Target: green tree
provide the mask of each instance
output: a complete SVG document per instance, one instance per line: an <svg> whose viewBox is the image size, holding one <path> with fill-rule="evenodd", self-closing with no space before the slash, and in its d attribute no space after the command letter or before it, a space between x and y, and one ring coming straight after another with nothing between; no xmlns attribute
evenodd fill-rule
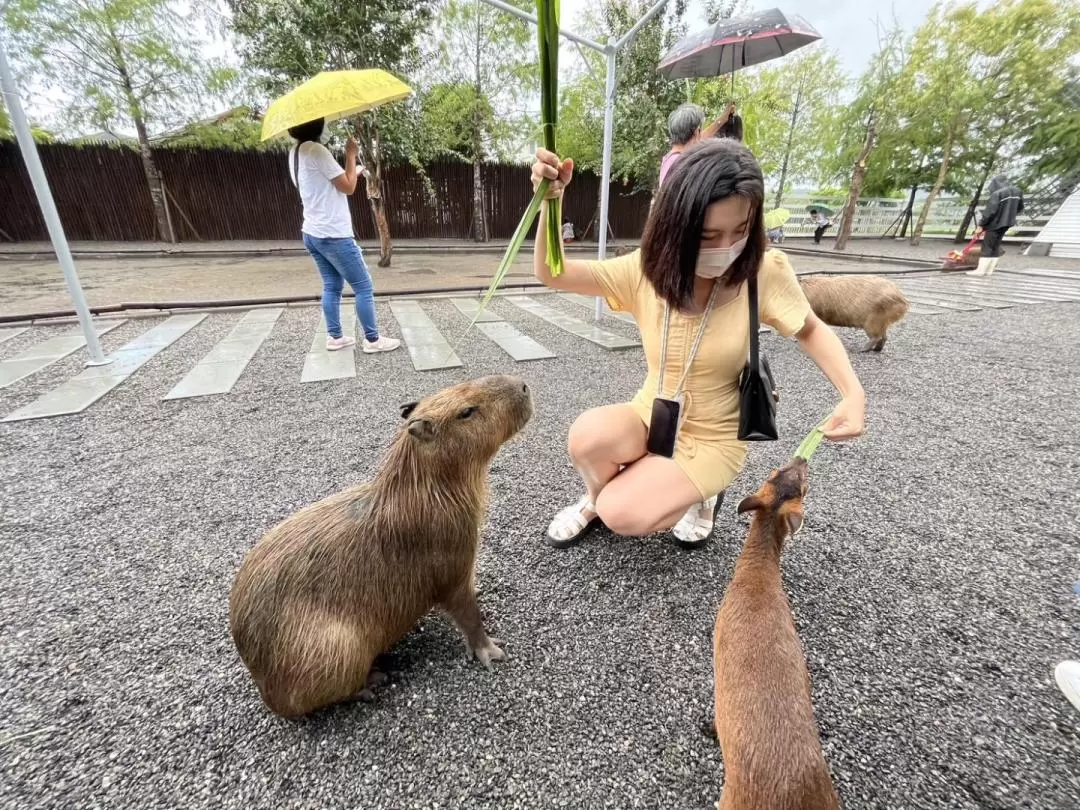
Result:
<svg viewBox="0 0 1080 810"><path fill-rule="evenodd" d="M71 126L88 126L108 130L132 126L137 134L140 154L152 201L159 239L175 239L168 225L163 184L150 147L150 127L179 119L216 82L215 67L200 51L200 41L191 34L190 20L169 0L23 0L8 5L4 16L17 45L28 58L28 66L49 86L65 93L64 117Z"/></svg>
<svg viewBox="0 0 1080 810"><path fill-rule="evenodd" d="M617 55L612 158L612 177L631 182L635 190L652 190L657 180L660 160L668 148L666 120L671 111L687 99L686 83L665 80L656 69L660 59L685 33L686 0L677 0L640 29L634 40ZM573 158L580 168L599 172L601 168L604 112L604 80L606 67L603 55L586 50L582 53L583 69L562 86L558 137L561 152ZM615 41L629 31L653 4L645 0L602 0L586 10L581 31L598 41Z"/></svg>
<svg viewBox="0 0 1080 810"><path fill-rule="evenodd" d="M327 0L227 0L232 11L233 30L240 36L240 56L264 89L277 95L323 70L380 68L399 76L414 76L420 61L419 38L431 23L435 0L371 0L344 4ZM365 187L380 240L380 268L391 264L393 247L383 200L383 161L394 154L415 156L419 113L416 104L392 104L358 117L355 132L365 164L371 172Z"/></svg>
<svg viewBox="0 0 1080 810"><path fill-rule="evenodd" d="M834 250L844 250L850 238L855 212L871 168L884 163L875 152L881 138L890 136L901 127L897 105L896 90L906 59L906 42L901 28L895 22L889 30L878 29L879 47L857 83L857 92L850 104L836 106L822 118L820 136L823 153L821 164L823 178L847 178L848 194L840 219L840 229L834 246Z"/></svg>
<svg viewBox="0 0 1080 810"><path fill-rule="evenodd" d="M1080 68L1071 65L1059 88L1051 88L1034 121L1023 134L1020 158L1028 164L1023 176L1027 187L1044 187L1051 198L1064 198L1080 184Z"/></svg>
<svg viewBox="0 0 1080 810"><path fill-rule="evenodd" d="M1080 117L1078 113L1076 89L1077 66L1069 64L1080 50L1080 6L1066 0L1004 0L979 13L970 33L977 55L972 67L984 95L984 103L976 109L967 149L960 161L959 184L969 191L975 187L966 216L957 233L956 240L963 240L974 216L984 185L990 176L1002 170L1031 165L1026 174L1041 185L1074 175L1080 162Z"/></svg>
<svg viewBox="0 0 1080 810"><path fill-rule="evenodd" d="M930 189L911 235L911 244L918 244L931 208L942 191L972 191L967 214L955 237L963 239L978 204L982 189L990 175L1015 164L1019 155L1039 151L1030 144L1046 136L1045 119L1053 119L1068 72L1069 61L1080 49L1080 9L1067 0L1002 0L981 11L973 2L936 5L914 36L910 59L898 89L898 103L903 111L904 130L894 146L893 178L906 178L913 188L925 183ZM900 137L908 138L906 166Z"/></svg>
<svg viewBox="0 0 1080 810"><path fill-rule="evenodd" d="M0 104L0 142L15 140L15 133L13 123L2 102ZM32 136L35 141L39 143L50 143L55 142L56 138L52 132L29 121Z"/></svg>
<svg viewBox="0 0 1080 810"><path fill-rule="evenodd" d="M499 156L500 147L515 130L520 131L522 118L513 116L513 110L521 105L528 92L538 86L535 31L527 22L477 0L447 0L442 4L436 23L434 37L438 43L437 73L442 81L427 93L422 105L426 124L446 139L445 150L468 160L473 164L473 239L483 242L489 239L482 166L485 161ZM524 10L535 10L535 3L517 0L517 5Z"/></svg>
<svg viewBox="0 0 1080 810"><path fill-rule="evenodd" d="M258 150L282 148L283 142L279 140L265 142L261 140L262 125L259 116L244 108L240 108L231 114L214 121L197 121L186 125L173 132L164 134L155 139L155 146L240 150Z"/></svg>
<svg viewBox="0 0 1080 810"><path fill-rule="evenodd" d="M908 131L923 133L923 142L941 143L941 151L932 159L936 169L935 177L910 237L910 244L918 245L930 211L944 185L954 158L962 150L978 106L984 99L985 90L975 83L971 65L977 55L969 32L977 22L977 10L973 4L952 8L938 4L933 8L914 36L906 72L900 83L901 105L908 113Z"/></svg>
<svg viewBox="0 0 1080 810"><path fill-rule="evenodd" d="M778 208L790 178L817 177L822 153L821 130L829 120L847 81L836 56L823 47L810 46L779 62L736 74L734 99L744 120L744 140L758 160L766 177L776 177L775 204ZM693 99L710 110L721 109L732 96L732 79L726 76L696 83Z"/></svg>

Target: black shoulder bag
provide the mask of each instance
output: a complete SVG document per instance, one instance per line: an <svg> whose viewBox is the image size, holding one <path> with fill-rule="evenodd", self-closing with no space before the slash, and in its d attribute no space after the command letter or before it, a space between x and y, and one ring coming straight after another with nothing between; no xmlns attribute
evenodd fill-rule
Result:
<svg viewBox="0 0 1080 810"><path fill-rule="evenodd" d="M759 337L759 320L756 276L747 281L750 313L749 321L750 331L750 354L739 380L739 393L740 409L738 439L742 441L773 441L779 439L776 423L776 405L779 399L774 380L767 359L760 354Z"/></svg>

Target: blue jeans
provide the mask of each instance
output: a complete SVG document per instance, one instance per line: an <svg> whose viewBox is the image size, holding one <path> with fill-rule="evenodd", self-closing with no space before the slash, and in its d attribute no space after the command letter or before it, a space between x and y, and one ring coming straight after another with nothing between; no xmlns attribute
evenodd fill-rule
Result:
<svg viewBox="0 0 1080 810"><path fill-rule="evenodd" d="M372 280L360 250L353 238L317 238L304 233L303 238L304 245L312 257L323 281L322 306L328 333L331 338L340 338L342 334L339 310L344 282L348 282L355 295L356 316L363 328L365 338L370 341L378 341L379 335L374 303Z"/></svg>

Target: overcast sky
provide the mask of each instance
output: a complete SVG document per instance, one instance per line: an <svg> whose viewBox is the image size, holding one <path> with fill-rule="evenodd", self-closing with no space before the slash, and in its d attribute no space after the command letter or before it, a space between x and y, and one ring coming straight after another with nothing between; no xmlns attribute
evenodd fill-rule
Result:
<svg viewBox="0 0 1080 810"><path fill-rule="evenodd" d="M797 3L753 2L749 5L755 10L777 8L799 14L822 34L824 44L839 56L845 71L854 74L861 72L877 48L875 19L879 17L883 25L888 26L894 14L906 31L913 31L923 20L933 5L933 0L905 0L895 3L884 0L801 0ZM573 29L575 19L579 12L589 4L591 0L561 0L563 27ZM692 30L705 25L703 0L690 0L687 20Z"/></svg>
<svg viewBox="0 0 1080 810"><path fill-rule="evenodd" d="M888 26L894 16L907 32L913 31L923 20L933 4L933 0L829 0L802 0L798 3L778 6L781 10L797 12L822 34L824 45L837 54L845 71L854 76L862 71L877 48L876 20ZM54 94L35 87L33 92L24 95L24 102L31 117L49 120L57 109ZM561 0L563 28L573 30L582 10L597 0ZM690 0L687 21L691 30L705 26L704 0ZM216 56L234 57L230 48L216 42L209 50ZM752 9L766 9L775 7L772 2L751 2ZM574 50L565 54L574 60ZM979 5L986 5L989 0L982 0Z"/></svg>

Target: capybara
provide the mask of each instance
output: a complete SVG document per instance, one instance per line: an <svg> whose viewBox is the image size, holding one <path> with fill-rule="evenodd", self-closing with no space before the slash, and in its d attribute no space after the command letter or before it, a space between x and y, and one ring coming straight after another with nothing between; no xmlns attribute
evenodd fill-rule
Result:
<svg viewBox="0 0 1080 810"><path fill-rule="evenodd" d="M785 538L802 528L803 500L807 490L807 463L800 458L773 472L759 490L739 503L738 513L754 512L747 538L718 612L714 632L715 726L726 772L719 810L826 810L840 806L820 745L818 729L811 701L811 686L803 652L782 582L780 560Z"/></svg>
<svg viewBox="0 0 1080 810"><path fill-rule="evenodd" d="M230 598L230 631L241 658L249 670L266 705L280 716L295 717L356 696L371 696L366 687L374 658L397 642L434 606L447 611L464 635L468 650L487 667L505 655L485 630L475 592L475 564L486 501L488 466L500 447L523 428L532 415L532 396L524 381L511 376L491 376L452 386L423 400L402 406L403 424L374 478L303 508L272 528L248 553L239 570Z"/></svg>
<svg viewBox="0 0 1080 810"><path fill-rule="evenodd" d="M888 327L902 319L908 311L908 301L900 289L886 279L878 276L856 275L840 276L819 276L801 277L799 281L812 309L820 319L831 326L862 328L870 338L863 351L881 352L886 341Z"/></svg>

